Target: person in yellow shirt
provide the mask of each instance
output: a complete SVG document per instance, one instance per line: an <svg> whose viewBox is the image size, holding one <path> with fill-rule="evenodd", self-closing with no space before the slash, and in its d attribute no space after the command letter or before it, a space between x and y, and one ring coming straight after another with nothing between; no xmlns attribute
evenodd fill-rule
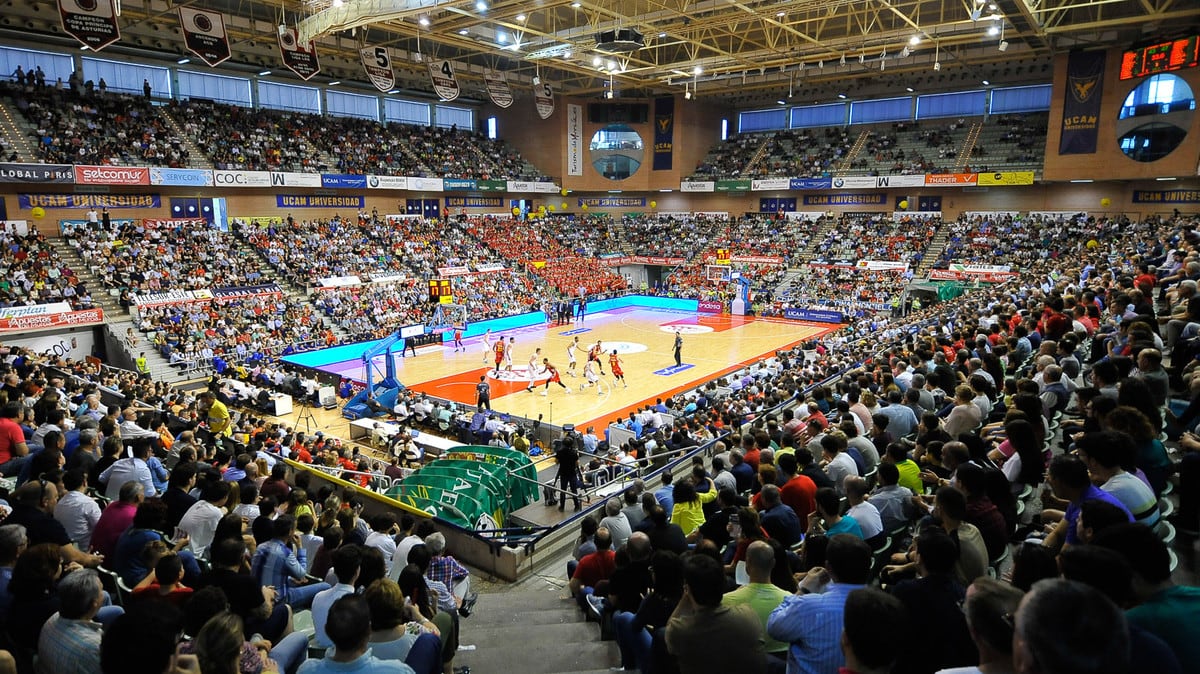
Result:
<svg viewBox="0 0 1200 674"><path fill-rule="evenodd" d="M210 431L217 436L232 437L232 420L227 406L222 402L210 391L204 391L198 398L200 405L200 412L205 416Z"/></svg>
<svg viewBox="0 0 1200 674"><path fill-rule="evenodd" d="M888 461L894 464L899 472L899 485L907 488L915 494L923 494L924 486L920 478L920 467L907 456L907 448L899 443L892 443L887 448Z"/></svg>
<svg viewBox="0 0 1200 674"><path fill-rule="evenodd" d="M706 519L703 510L703 505L716 500L717 490L711 478L703 477L709 486L706 492L697 492L694 483L690 480L682 480L674 485L674 505L671 517L671 523L679 525L689 540L694 540L698 535L698 528L704 524Z"/></svg>

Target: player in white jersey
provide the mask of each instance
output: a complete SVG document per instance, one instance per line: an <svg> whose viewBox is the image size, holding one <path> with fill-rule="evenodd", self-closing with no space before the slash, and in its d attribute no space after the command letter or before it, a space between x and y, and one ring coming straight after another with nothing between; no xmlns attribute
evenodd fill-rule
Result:
<svg viewBox="0 0 1200 674"><path fill-rule="evenodd" d="M581 391L590 386L595 386L597 390L597 395L602 395L603 391L601 382L596 370L596 361L588 360L585 365L584 370L584 376L587 383L581 383L580 388Z"/></svg>
<svg viewBox="0 0 1200 674"><path fill-rule="evenodd" d="M483 337L483 362L487 365L489 357L492 355L493 347L493 343L492 330L489 328Z"/></svg>
<svg viewBox="0 0 1200 674"><path fill-rule="evenodd" d="M515 348L515 337L510 337L508 345L504 355L504 370L510 372L513 370L513 351Z"/></svg>
<svg viewBox="0 0 1200 674"><path fill-rule="evenodd" d="M537 374L541 366L542 357L540 348L538 348L530 355L527 374L528 378L528 385L526 390L533 393Z"/></svg>
<svg viewBox="0 0 1200 674"><path fill-rule="evenodd" d="M569 344L567 348L568 363L567 372L571 377L576 377L577 353L579 349L579 337L575 336L573 340Z"/></svg>

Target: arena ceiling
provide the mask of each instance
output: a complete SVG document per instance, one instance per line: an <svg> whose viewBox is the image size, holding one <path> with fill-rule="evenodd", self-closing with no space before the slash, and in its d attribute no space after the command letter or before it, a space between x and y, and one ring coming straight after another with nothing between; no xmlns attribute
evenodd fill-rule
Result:
<svg viewBox="0 0 1200 674"><path fill-rule="evenodd" d="M1053 54L1074 48L1144 43L1200 29L1200 2L1193 0L608 0L196 0L174 3L156 0L121 0L122 41L105 51L150 52L169 58L184 54L175 11L181 5L223 11L233 43L233 62L251 70L269 66L281 71L275 35L281 22L315 38L323 70L315 81L369 87L357 56L360 45L390 47L402 90L433 96L425 63L430 59L452 59L465 95L484 101L484 72L503 71L518 94L527 96L536 76L564 94L601 97L611 89L616 98L692 92L696 97L742 108L788 98L797 103L829 100L838 94L876 96L916 88L921 91L960 89L987 79L993 84L1048 82ZM0 23L12 34L62 36L53 4L44 0L9 0ZM598 32L630 28L644 35L644 46L626 53L597 50Z"/></svg>

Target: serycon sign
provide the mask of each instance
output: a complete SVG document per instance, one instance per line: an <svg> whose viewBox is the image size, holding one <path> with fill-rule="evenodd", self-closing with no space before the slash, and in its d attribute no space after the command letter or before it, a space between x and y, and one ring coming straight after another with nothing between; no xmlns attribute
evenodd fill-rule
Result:
<svg viewBox="0 0 1200 674"><path fill-rule="evenodd" d="M460 87L451 62L447 60L429 62L428 68L435 93L444 101L451 101L457 99L460 93Z"/></svg>
<svg viewBox="0 0 1200 674"><path fill-rule="evenodd" d="M58 0L58 7L62 25L65 32L93 51L98 51L120 39L119 26L113 0Z"/></svg>
<svg viewBox="0 0 1200 674"><path fill-rule="evenodd" d="M1071 52L1068 60L1066 93L1064 97L1059 154L1094 154L1097 148L1098 128L1101 109L1103 80L1105 69L1107 52L1103 50Z"/></svg>
<svg viewBox="0 0 1200 674"><path fill-rule="evenodd" d="M185 169L150 167L150 184L154 185L169 186L210 187L214 184L211 170L199 169Z"/></svg>
<svg viewBox="0 0 1200 674"><path fill-rule="evenodd" d="M554 104L553 91L549 83L544 82L539 85L534 86L534 93L535 107L539 116L544 120L553 115L554 109Z"/></svg>
<svg viewBox="0 0 1200 674"><path fill-rule="evenodd" d="M74 183L74 171L72 165L39 164L0 163L0 182L31 183Z"/></svg>
<svg viewBox="0 0 1200 674"><path fill-rule="evenodd" d="M222 13L200 10L181 6L179 10L180 22L187 48L209 66L213 67L230 58L231 52Z"/></svg>
<svg viewBox="0 0 1200 674"><path fill-rule="evenodd" d="M574 176L582 176L584 160L583 155L583 109L581 105L573 104L567 104L567 175Z"/></svg>
<svg viewBox="0 0 1200 674"><path fill-rule="evenodd" d="M503 72L489 71L484 74L486 87L490 98L496 106L506 109L510 107L514 101L514 97Z"/></svg>
<svg viewBox="0 0 1200 674"><path fill-rule="evenodd" d="M301 46L298 42L295 28L285 28L285 30L278 34L278 41L284 65L304 80L308 80L320 72L320 66L314 41L309 41Z"/></svg>
<svg viewBox="0 0 1200 674"><path fill-rule="evenodd" d="M386 92L391 91L395 85L395 76L389 52L386 47L374 46L370 46L360 49L360 58L367 75L374 86L381 91Z"/></svg>

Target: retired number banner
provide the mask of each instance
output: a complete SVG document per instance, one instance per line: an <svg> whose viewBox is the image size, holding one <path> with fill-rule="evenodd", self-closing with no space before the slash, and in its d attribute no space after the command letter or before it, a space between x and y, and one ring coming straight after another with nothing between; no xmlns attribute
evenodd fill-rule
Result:
<svg viewBox="0 0 1200 674"><path fill-rule="evenodd" d="M186 7L179 7L180 22L187 48L209 66L214 67L230 58L231 51L222 15L218 12L205 11Z"/></svg>
<svg viewBox="0 0 1200 674"><path fill-rule="evenodd" d="M544 82L534 87L534 93L535 105L538 115L544 120L553 115L555 105L554 103L553 92L549 83Z"/></svg>
<svg viewBox="0 0 1200 674"><path fill-rule="evenodd" d="M432 61L428 67L434 90L443 101L451 101L457 99L460 93L460 87L455 75L452 64L448 60Z"/></svg>
<svg viewBox="0 0 1200 674"><path fill-rule="evenodd" d="M395 86L395 76L391 61L390 54L386 47L373 47L369 46L360 49L360 57L364 68L370 80L375 87L385 93L391 91Z"/></svg>
<svg viewBox="0 0 1200 674"><path fill-rule="evenodd" d="M489 96L495 105L501 108L508 108L514 103L514 97L503 72L490 71L485 74L485 82Z"/></svg>
<svg viewBox="0 0 1200 674"><path fill-rule="evenodd" d="M120 39L118 20L113 0L58 0L58 7L63 28L65 32L93 51L99 51Z"/></svg>

